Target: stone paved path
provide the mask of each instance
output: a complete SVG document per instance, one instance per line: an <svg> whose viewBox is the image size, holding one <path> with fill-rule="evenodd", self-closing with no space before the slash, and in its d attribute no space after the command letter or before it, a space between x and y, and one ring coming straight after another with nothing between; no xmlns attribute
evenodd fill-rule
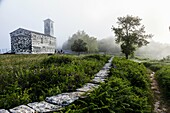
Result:
<svg viewBox="0 0 170 113"><path fill-rule="evenodd" d="M168 113L167 109L165 108L167 108L165 104L165 101L164 103L162 98L161 100L161 94L160 89L157 82L155 78L155 74L153 71L150 75L151 84L151 88L154 94L154 113Z"/></svg>
<svg viewBox="0 0 170 113"><path fill-rule="evenodd" d="M8 110L2 109L0 109L0 113L40 113L51 112L60 110L65 106L69 105L70 104L76 100L82 97L84 98L83 94L85 94L87 92L91 92L96 88L98 87L101 82L104 82L108 75L109 71L111 67L111 62L112 64L113 57L111 57L111 58L104 66L95 76L94 79L92 79L90 83L86 83L82 88L78 88L75 92L64 93L49 97L46 97L45 101L39 102L28 103L27 105L21 105L14 108Z"/></svg>

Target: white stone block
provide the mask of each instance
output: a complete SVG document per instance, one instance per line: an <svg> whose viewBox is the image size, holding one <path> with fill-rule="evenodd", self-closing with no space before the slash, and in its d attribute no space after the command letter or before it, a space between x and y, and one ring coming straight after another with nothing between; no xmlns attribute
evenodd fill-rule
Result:
<svg viewBox="0 0 170 113"><path fill-rule="evenodd" d="M8 111L4 109L0 109L0 113L10 113Z"/></svg>
<svg viewBox="0 0 170 113"><path fill-rule="evenodd" d="M99 77L106 78L108 75L108 70L101 70L94 76Z"/></svg>
<svg viewBox="0 0 170 113"><path fill-rule="evenodd" d="M86 92L91 91L93 91L96 87L97 89L99 85L91 83L89 83L85 84L82 88L75 89L78 91Z"/></svg>
<svg viewBox="0 0 170 113"><path fill-rule="evenodd" d="M55 96L50 97L46 97L46 100L47 102L59 105L64 106L68 105L78 99L79 99L79 97L84 93L80 92L72 92L68 93L65 93L59 94Z"/></svg>
<svg viewBox="0 0 170 113"><path fill-rule="evenodd" d="M34 110L29 107L25 105L20 105L20 106L10 109L10 112L13 113L36 113L35 110Z"/></svg>
<svg viewBox="0 0 170 113"><path fill-rule="evenodd" d="M57 111L62 108L61 107L61 106L51 104L44 101L40 102L36 102L27 104L28 106L32 108L38 112L44 112L42 113L48 112Z"/></svg>
<svg viewBox="0 0 170 113"><path fill-rule="evenodd" d="M94 77L94 79L92 79L92 82L97 83L101 83L105 82L106 79L104 79L101 77Z"/></svg>

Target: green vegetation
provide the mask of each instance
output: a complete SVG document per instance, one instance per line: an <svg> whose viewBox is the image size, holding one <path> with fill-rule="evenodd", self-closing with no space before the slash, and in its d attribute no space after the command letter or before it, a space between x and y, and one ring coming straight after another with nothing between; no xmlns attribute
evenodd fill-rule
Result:
<svg viewBox="0 0 170 113"><path fill-rule="evenodd" d="M88 50L87 51L87 52L92 53L97 52L98 51L97 40L95 37L91 37L83 31L78 31L78 32L72 35L68 40L69 41L66 41L63 45L62 49L67 50L71 50L71 47L75 41L76 40L80 39L84 41L87 45L86 45Z"/></svg>
<svg viewBox="0 0 170 113"><path fill-rule="evenodd" d="M117 21L118 27L114 27L113 25L112 30L114 31L115 35L117 38L116 37L116 42L121 44L121 49L123 54L124 53L126 57L127 60L129 55L133 55L136 50L136 48L138 48L148 44L149 42L145 39L153 37L152 36L150 33L149 35L145 34L145 30L143 29L145 29L144 25L141 25L140 21L143 20L138 17L135 17L127 15L126 17L118 17L118 23Z"/></svg>
<svg viewBox="0 0 170 113"><path fill-rule="evenodd" d="M109 58L109 56L103 55L97 55L81 56L77 57L77 56L55 55L50 56L44 55L2 55L0 58L2 59L0 62L0 82L1 80L0 89L0 109L3 108L8 109L17 106L21 104L26 104L30 102L32 102L44 100L45 97L58 94L59 93L73 91L77 88L81 87L83 85L87 82L90 81L93 76L102 68L105 63Z"/></svg>
<svg viewBox="0 0 170 113"><path fill-rule="evenodd" d="M63 45L62 48L64 50L72 50L71 47L75 41L76 40L80 39L84 41L86 44L87 50L88 48L87 52L90 53L103 52L109 54L107 53L112 54L120 54L120 49L119 45L115 43L115 39L114 37L110 37L99 40L96 39L98 38L92 37L91 37L86 33L83 31L78 31L78 32L74 34L70 37L69 38Z"/></svg>
<svg viewBox="0 0 170 113"><path fill-rule="evenodd" d="M164 93L164 94L169 101L169 105L170 103L170 65L165 65L167 66L164 66L159 70L156 72L156 76L160 86L162 89Z"/></svg>
<svg viewBox="0 0 170 113"><path fill-rule="evenodd" d="M109 54L115 54L113 55L117 54L118 56L121 52L121 50L118 44L116 44L115 39L114 37L110 37L106 38L103 39L99 40L98 41L98 46L99 52L103 52Z"/></svg>
<svg viewBox="0 0 170 113"><path fill-rule="evenodd" d="M75 40L73 44L71 46L71 50L79 53L82 52L86 52L88 49L86 45L88 44L86 43L81 39L76 39L78 40Z"/></svg>
<svg viewBox="0 0 170 113"><path fill-rule="evenodd" d="M159 61L149 62L144 63L144 65L153 71L157 72L156 73L156 78L158 82L159 86L160 87L162 92L163 92L164 98L169 106L170 104L170 63L169 56L166 56L168 57L162 59L162 60Z"/></svg>
<svg viewBox="0 0 170 113"><path fill-rule="evenodd" d="M139 64L125 59L119 58L114 58L113 61L113 65L111 69L110 76L107 82L102 84L100 84L102 85L87 97L88 98L78 100L74 103L67 107L61 112L74 113L151 113L152 109L152 104L151 99L152 99L150 87L150 82L147 73L147 71L143 64Z"/></svg>

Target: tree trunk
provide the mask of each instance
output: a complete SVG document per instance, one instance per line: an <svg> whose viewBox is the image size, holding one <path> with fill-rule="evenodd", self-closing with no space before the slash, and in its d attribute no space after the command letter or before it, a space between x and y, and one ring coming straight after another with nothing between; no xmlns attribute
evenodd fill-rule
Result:
<svg viewBox="0 0 170 113"><path fill-rule="evenodd" d="M128 59L128 54L125 54L126 59Z"/></svg>

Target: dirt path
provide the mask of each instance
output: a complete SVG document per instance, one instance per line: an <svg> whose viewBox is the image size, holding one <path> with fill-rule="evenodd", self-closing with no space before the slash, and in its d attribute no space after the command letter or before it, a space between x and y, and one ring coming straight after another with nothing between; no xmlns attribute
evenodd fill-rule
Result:
<svg viewBox="0 0 170 113"><path fill-rule="evenodd" d="M161 94L160 89L157 82L155 78L155 74L153 71L150 75L151 83L151 88L154 94L154 113L170 113L169 110L168 111L164 101L163 100Z"/></svg>

